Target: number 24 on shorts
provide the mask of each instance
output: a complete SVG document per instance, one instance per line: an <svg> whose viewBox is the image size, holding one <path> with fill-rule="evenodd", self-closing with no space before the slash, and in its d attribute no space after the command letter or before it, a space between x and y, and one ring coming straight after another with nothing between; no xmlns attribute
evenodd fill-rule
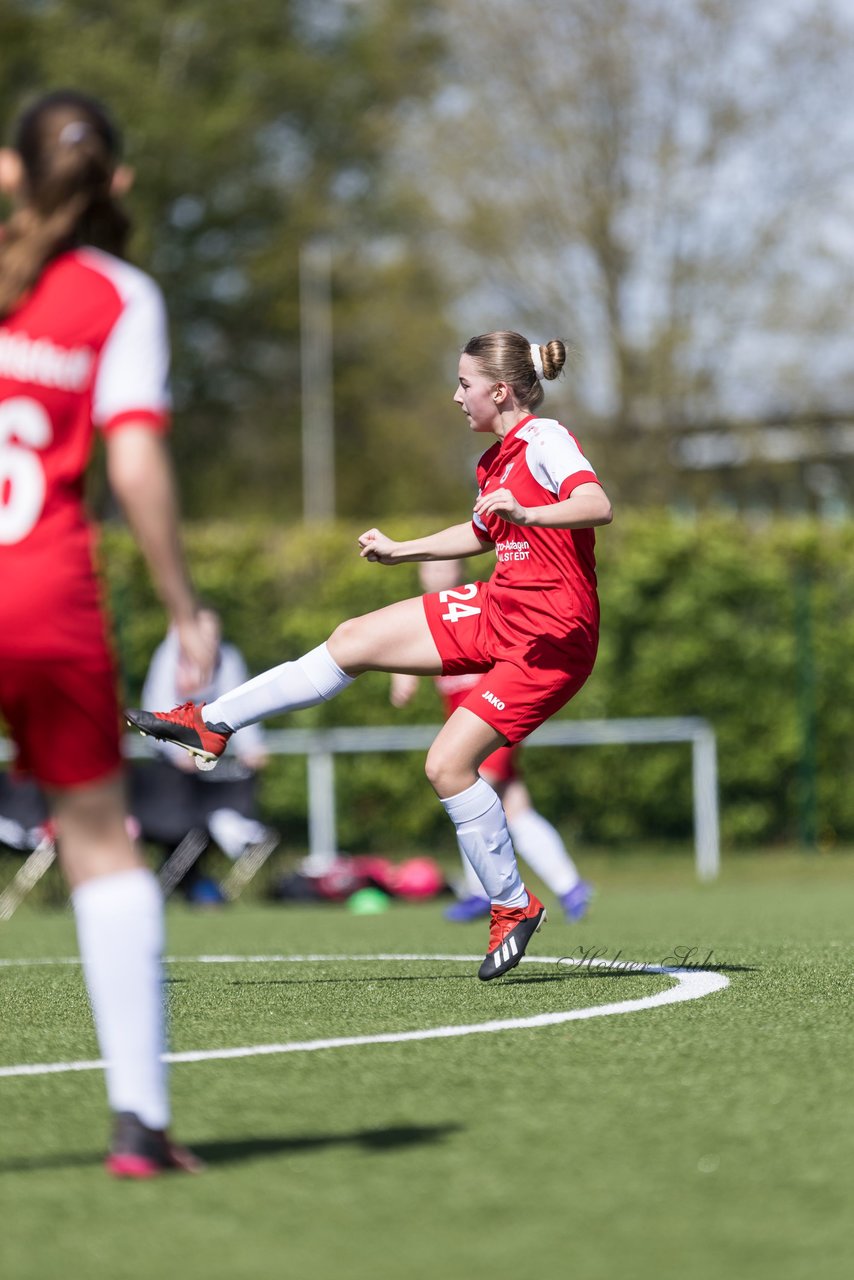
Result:
<svg viewBox="0 0 854 1280"><path fill-rule="evenodd" d="M471 583L459 588L439 591L439 600L448 606L448 612L442 615L442 620L456 622L462 618L476 615L481 612L481 608L461 602L477 597L477 584Z"/></svg>

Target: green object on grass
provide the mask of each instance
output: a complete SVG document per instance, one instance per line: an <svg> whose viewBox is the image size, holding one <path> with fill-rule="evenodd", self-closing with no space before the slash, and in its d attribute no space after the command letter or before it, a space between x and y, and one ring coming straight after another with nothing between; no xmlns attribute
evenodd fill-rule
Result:
<svg viewBox="0 0 854 1280"><path fill-rule="evenodd" d="M381 889L371 887L367 887L355 892L347 901L348 908L353 914L362 915L371 915L385 912L389 906L389 898Z"/></svg>

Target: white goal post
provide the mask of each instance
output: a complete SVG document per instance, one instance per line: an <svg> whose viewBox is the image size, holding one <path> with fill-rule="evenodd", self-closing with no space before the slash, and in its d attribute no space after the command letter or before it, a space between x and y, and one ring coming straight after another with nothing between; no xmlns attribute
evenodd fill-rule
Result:
<svg viewBox="0 0 854 1280"><path fill-rule="evenodd" d="M573 747L577 746L676 743L691 743L692 751L693 817L696 874L702 882L717 878L720 867L720 843L716 737L708 721L697 717L656 717L548 722L525 739L525 748L543 746ZM334 758L339 754L426 750L439 732L441 725L411 725L269 730L264 737L270 754L303 755L307 757L309 865L320 870L337 857L337 837ZM138 758L152 754L151 746L136 734L125 738L126 755ZM10 758L9 743L0 740L0 760Z"/></svg>

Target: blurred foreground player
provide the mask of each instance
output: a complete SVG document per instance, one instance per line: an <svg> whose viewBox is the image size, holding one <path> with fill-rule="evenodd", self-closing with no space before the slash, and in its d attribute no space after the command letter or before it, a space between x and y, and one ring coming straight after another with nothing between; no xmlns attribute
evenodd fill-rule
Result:
<svg viewBox="0 0 854 1280"><path fill-rule="evenodd" d="M186 752L170 744L158 743L154 760L134 762L130 770L130 803L145 840L171 851L160 873L166 891L179 887L188 902L201 906L221 905L229 901L225 888L210 876L200 875L199 861L192 862L185 872L179 872L178 849L194 831L206 836L196 848L203 853L209 836L235 864L263 842L273 841L274 833L259 821L257 799L258 773L269 761L262 728L251 724L233 736L224 762L213 772L199 772ZM200 610L201 620L220 641L217 662L210 681L188 689L182 665L179 638L173 626L153 653L142 690L142 706L151 709L172 705L188 696L195 701L209 701L250 678L246 662L238 647L222 640L219 616L211 609Z"/></svg>
<svg viewBox="0 0 854 1280"><path fill-rule="evenodd" d="M104 437L109 480L148 563L153 581L180 636L186 670L197 684L212 670L216 646L201 627L181 548L173 473L163 437L169 421L168 342L163 298L152 280L122 259L131 223L119 202L133 177L119 162L119 135L103 105L75 91L60 90L37 99L16 121L11 146L0 150L0 187L12 204L11 216L0 232L0 641L0 711L17 746L17 768L38 780L53 812L60 863L69 884L85 976L94 1015L114 1121L108 1169L117 1176L149 1177L167 1168L197 1170L199 1161L168 1138L169 1104L162 1056L165 1038L161 970L163 916L160 889L127 834L116 675L96 573L94 535L83 506L83 480L97 429Z"/></svg>

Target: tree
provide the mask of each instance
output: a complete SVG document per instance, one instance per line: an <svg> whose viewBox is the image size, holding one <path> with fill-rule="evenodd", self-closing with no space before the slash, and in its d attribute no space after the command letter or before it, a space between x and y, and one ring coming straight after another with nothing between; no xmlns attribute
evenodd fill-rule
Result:
<svg viewBox="0 0 854 1280"><path fill-rule="evenodd" d="M840 106L854 71L854 29L842 8L812 0L782 6L759 0L562 0L450 0L442 7L449 59L433 112L411 119L404 154L418 158L409 175L429 174L423 189L444 225L442 257L464 283L459 307L477 329L491 328L499 316L539 338L567 335L578 353L563 398L570 415L604 434L596 450L619 495L670 499L680 489L670 446L691 425L852 400L851 366L842 370L830 325L841 324L854 278L854 253L842 222L849 212L853 139ZM828 386L828 362L836 354L835 381Z"/></svg>
<svg viewBox="0 0 854 1280"><path fill-rule="evenodd" d="M416 438L414 468L402 436L416 428L416 406L423 406L427 419L439 409L448 339L438 281L420 254L417 212L386 162L399 113L430 91L438 47L430 3L414 0L403 10L391 0L245 0L237 9L225 0L130 0L118 7L95 0L47 0L38 6L14 1L2 15L2 105L9 120L25 97L62 83L82 86L107 100L125 129L128 159L139 175L131 201L137 227L133 254L163 285L170 307L174 344L175 448L187 510L192 514L278 509L290 520L301 515L298 265L300 247L310 237L326 237L337 246L334 279L336 356L343 464L364 456L375 471L367 482L345 465L339 486L345 513L370 497L377 515L389 507L380 460L402 472L409 455L409 500L429 506L434 472Z"/></svg>

